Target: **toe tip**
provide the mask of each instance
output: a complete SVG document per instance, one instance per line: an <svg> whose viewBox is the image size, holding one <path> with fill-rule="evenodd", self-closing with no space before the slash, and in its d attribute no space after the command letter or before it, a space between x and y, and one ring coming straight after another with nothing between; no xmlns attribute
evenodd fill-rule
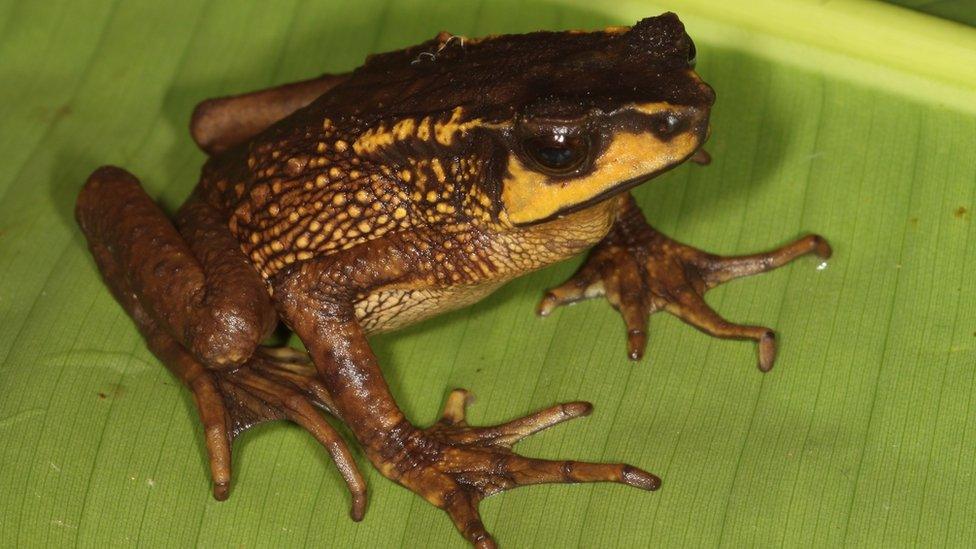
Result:
<svg viewBox="0 0 976 549"><path fill-rule="evenodd" d="M487 535L478 539L472 541L473 546L477 549L494 549L498 548L491 536Z"/></svg>
<svg viewBox="0 0 976 549"><path fill-rule="evenodd" d="M590 403L585 401L576 401L562 404L562 411L565 416L572 417L576 417L587 416L591 414L594 406Z"/></svg>
<svg viewBox="0 0 976 549"><path fill-rule="evenodd" d="M220 501L225 501L229 496L229 483L213 483L213 496L215 500Z"/></svg>
<svg viewBox="0 0 976 549"><path fill-rule="evenodd" d="M364 492L363 494L354 494L352 504L350 511L350 517L354 522L358 522L362 521L365 515L367 499Z"/></svg>
<svg viewBox="0 0 976 549"><path fill-rule="evenodd" d="M825 238L819 235L812 235L814 242L814 253L819 257L823 259L829 259L833 254L832 248Z"/></svg>
<svg viewBox="0 0 976 549"><path fill-rule="evenodd" d="M649 491L655 491L659 489L661 485L661 479L657 476L632 466L625 466L622 475L623 480L626 484Z"/></svg>
<svg viewBox="0 0 976 549"><path fill-rule="evenodd" d="M758 356L758 366L759 370L765 373L770 371L775 363L776 355L776 338L775 333L771 330L767 330L759 340Z"/></svg>

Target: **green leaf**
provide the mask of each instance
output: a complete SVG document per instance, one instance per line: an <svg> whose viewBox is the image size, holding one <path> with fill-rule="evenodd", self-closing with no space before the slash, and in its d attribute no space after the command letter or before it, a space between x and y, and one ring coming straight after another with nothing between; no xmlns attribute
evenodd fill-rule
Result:
<svg viewBox="0 0 976 549"><path fill-rule="evenodd" d="M635 191L652 224L681 240L718 253L750 253L813 231L828 236L837 253L825 270L812 259L713 291L709 301L731 320L772 325L782 334L778 366L766 376L755 370L752 344L711 339L667 316L654 316L648 358L636 365L626 360L622 322L605 302L584 303L539 320L531 312L542 290L571 274L578 260L519 279L478 305L373 341L395 395L413 421L431 422L450 388L467 387L478 396L470 421L476 424L502 421L559 401L586 399L595 403L595 415L532 438L518 447L526 455L629 462L662 475L665 486L654 494L610 485L538 486L496 496L481 505L487 526L505 546L761 545L972 546L976 541L976 187L976 30L868 1L753 0L733 3L675 0L666 7L680 13L699 46L699 72L717 89L710 167L685 166ZM370 488L370 511L359 525L347 519L348 497L333 464L312 439L295 426L277 423L248 433L235 445L235 487L227 503L210 497L202 435L189 394L147 351L132 324L99 279L72 217L73 199L88 173L101 163L121 164L140 176L150 192L172 211L192 187L203 159L186 134L187 117L196 101L350 68L370 53L417 43L444 28L465 35L625 24L665 10L659 4L520 1L195 2L0 1L0 499L0 546L193 545L464 546L444 514L381 476L358 454Z"/></svg>

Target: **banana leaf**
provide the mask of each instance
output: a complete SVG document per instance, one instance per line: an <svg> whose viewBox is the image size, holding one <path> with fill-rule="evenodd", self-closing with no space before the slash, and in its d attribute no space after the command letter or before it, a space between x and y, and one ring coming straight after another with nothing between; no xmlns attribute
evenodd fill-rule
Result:
<svg viewBox="0 0 976 549"><path fill-rule="evenodd" d="M204 158L187 136L191 107L206 98L353 68L369 53L411 45L444 30L467 35L627 24L668 9L679 13L699 46L698 70L717 92L708 167L684 166L640 187L634 193L653 225L677 239L717 253L745 253L773 247L809 231L824 234L836 252L826 266L812 259L713 290L708 301L731 320L773 326L781 334L778 366L766 375L756 370L752 343L712 339L665 315L654 315L646 359L627 361L623 323L606 302L586 302L541 319L531 313L542 291L571 275L580 258L518 279L475 306L372 340L392 389L409 418L421 425L434 421L449 388L466 387L479 398L470 411L472 424L496 423L560 401L589 400L595 414L531 438L517 448L529 456L629 462L661 475L664 487L654 494L614 485L540 486L504 493L482 503L483 520L502 545L513 547L740 546L744 545L973 546L976 542L976 77L976 30L877 2L811 0L556 2L521 0L311 2L49 0L45 2L0 2L0 547L99 546L464 546L445 514L379 475L360 452L356 455L371 491L366 520L353 524L341 476L315 441L294 425L277 422L250 431L235 443L234 490L226 503L212 500L201 429L189 394L148 352L131 322L101 282L72 217L73 201L84 179L98 164L121 164L136 174L167 211L174 211L193 186Z"/></svg>

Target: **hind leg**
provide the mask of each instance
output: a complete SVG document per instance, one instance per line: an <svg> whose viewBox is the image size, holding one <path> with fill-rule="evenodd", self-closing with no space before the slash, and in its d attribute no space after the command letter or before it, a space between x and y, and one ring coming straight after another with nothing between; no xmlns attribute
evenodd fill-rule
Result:
<svg viewBox="0 0 976 549"><path fill-rule="evenodd" d="M191 121L191 135L199 147L210 155L217 154L249 139L274 123L310 103L319 96L348 78L347 74L331 75L327 74L313 79L283 85L263 90L232 96L210 99L202 102L195 108Z"/></svg>
<svg viewBox="0 0 976 549"><path fill-rule="evenodd" d="M329 397L294 353L258 348L258 344L278 320L261 281L234 245L228 246L231 236L203 202L192 199L177 217L184 232L182 236L140 187L137 179L119 168L101 168L92 175L79 197L76 214L100 271L114 295L132 317L153 353L192 391L204 428L216 499L228 496L231 474L231 447L234 437L255 424L285 418L305 427L330 452L353 494L353 518L360 519L365 509L365 486L347 447L336 431L322 417L316 409L329 409Z"/></svg>

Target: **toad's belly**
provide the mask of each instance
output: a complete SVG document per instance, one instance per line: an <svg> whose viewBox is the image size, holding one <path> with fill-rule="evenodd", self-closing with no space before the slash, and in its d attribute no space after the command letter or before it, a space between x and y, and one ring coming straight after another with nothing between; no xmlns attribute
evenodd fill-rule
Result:
<svg viewBox="0 0 976 549"><path fill-rule="evenodd" d="M366 332L371 334L395 330L445 312L468 306L482 299L504 284L504 281L493 281L481 284L411 290L394 288L377 290L358 300L355 304L355 315Z"/></svg>

